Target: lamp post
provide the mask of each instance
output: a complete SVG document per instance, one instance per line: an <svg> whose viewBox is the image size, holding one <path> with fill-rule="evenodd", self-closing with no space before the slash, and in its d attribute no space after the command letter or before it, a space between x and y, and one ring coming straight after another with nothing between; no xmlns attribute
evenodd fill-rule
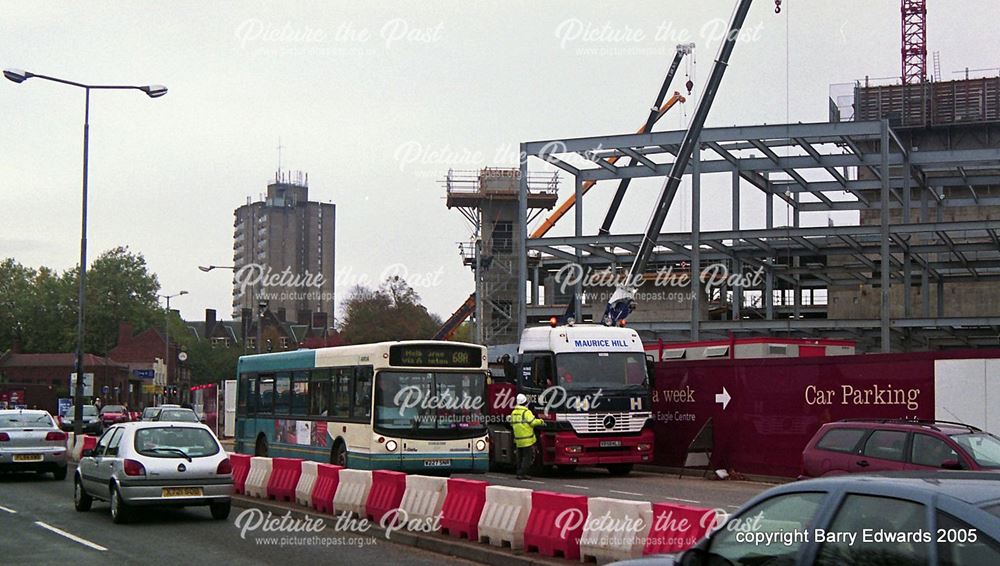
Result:
<svg viewBox="0 0 1000 566"><path fill-rule="evenodd" d="M183 290L178 293L171 295L160 295L165 299L166 303L165 330L165 352L164 361L165 383L169 388L169 362L170 358L169 349L169 326L170 304L170 299L176 297L188 294L188 291Z"/></svg>
<svg viewBox="0 0 1000 566"><path fill-rule="evenodd" d="M126 85L90 85L49 76L37 74L17 69L4 69L3 74L8 80L20 84L31 77L85 89L85 114L83 144L82 205L81 216L81 235L78 302L77 348L75 365L77 377L74 394L74 433L78 436L82 433L84 380L85 298L85 289L87 258L87 212L88 190L89 128L89 103L91 90L140 90L151 98L157 98L167 94L167 87L160 85L146 85L142 86Z"/></svg>
<svg viewBox="0 0 1000 566"><path fill-rule="evenodd" d="M259 297L258 302L258 313L257 330L256 351L258 354L262 353L262 329L265 315L268 305L268 300Z"/></svg>

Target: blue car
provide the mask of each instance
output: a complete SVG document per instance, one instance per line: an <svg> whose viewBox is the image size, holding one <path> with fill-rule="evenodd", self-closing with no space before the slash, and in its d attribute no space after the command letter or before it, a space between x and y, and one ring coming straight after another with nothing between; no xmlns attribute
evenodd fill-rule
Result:
<svg viewBox="0 0 1000 566"><path fill-rule="evenodd" d="M896 565L1000 565L1000 474L986 472L942 471L828 477L792 483L772 488L751 500L693 548L677 556L654 556L614 563L619 566L683 565L689 566Z"/></svg>

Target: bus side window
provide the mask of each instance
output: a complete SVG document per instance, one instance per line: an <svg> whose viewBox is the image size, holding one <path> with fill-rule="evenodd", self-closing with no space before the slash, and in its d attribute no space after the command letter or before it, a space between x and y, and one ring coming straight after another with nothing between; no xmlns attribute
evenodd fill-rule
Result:
<svg viewBox="0 0 1000 566"><path fill-rule="evenodd" d="M256 376L252 376L246 380L247 386L247 414L256 414L258 409L259 403L257 387L257 383L258 381Z"/></svg>
<svg viewBox="0 0 1000 566"><path fill-rule="evenodd" d="M274 380L273 375L261 375L259 382L259 398L258 411L264 414L268 414L272 413L274 402Z"/></svg>
<svg viewBox="0 0 1000 566"><path fill-rule="evenodd" d="M339 417L350 417L351 395L351 384L354 374L354 367L348 368L340 368L333 371L333 391L332 408L331 415Z"/></svg>
<svg viewBox="0 0 1000 566"><path fill-rule="evenodd" d="M309 376L307 372L300 371L293 374L293 378L291 394L291 414L296 415L308 415L310 397L309 396L310 385L308 380Z"/></svg>
<svg viewBox="0 0 1000 566"><path fill-rule="evenodd" d="M247 406L249 382L249 376L245 375L240 375L239 377L237 395L237 413L243 415L247 414Z"/></svg>
<svg viewBox="0 0 1000 566"><path fill-rule="evenodd" d="M310 398L309 411L309 415L314 416L327 416L331 414L332 401L331 390L331 372L328 370L313 370L310 377L309 394Z"/></svg>
<svg viewBox="0 0 1000 566"><path fill-rule="evenodd" d="M283 372L276 375L275 381L273 411L277 415L288 415L290 406L291 377L288 373Z"/></svg>
<svg viewBox="0 0 1000 566"><path fill-rule="evenodd" d="M370 365L357 368L356 377L354 384L354 402L351 415L355 418L361 418L370 419L371 412L372 396L373 369Z"/></svg>

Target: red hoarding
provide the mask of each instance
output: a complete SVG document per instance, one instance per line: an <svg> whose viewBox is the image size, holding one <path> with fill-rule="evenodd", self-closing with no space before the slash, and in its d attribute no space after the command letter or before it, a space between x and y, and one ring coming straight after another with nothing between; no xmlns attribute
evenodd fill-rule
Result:
<svg viewBox="0 0 1000 566"><path fill-rule="evenodd" d="M712 418L714 439L710 466L752 474L793 477L799 474L801 451L821 424L843 418L934 418L934 358L959 356L919 353L846 356L815 358L746 359L658 363L656 367L653 396L656 441L655 462L660 465L678 467L684 464L689 445L708 419ZM984 357L980 350L974 357Z"/></svg>

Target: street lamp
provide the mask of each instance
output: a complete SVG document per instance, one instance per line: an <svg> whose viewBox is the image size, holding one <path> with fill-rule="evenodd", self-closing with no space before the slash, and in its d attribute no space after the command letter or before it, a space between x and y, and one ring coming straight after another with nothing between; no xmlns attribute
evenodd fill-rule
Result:
<svg viewBox="0 0 1000 566"><path fill-rule="evenodd" d="M205 272L209 272L215 269L225 269L234 270L237 268L234 266L226 266L210 265L208 266L198 266L199 270Z"/></svg>
<svg viewBox="0 0 1000 566"><path fill-rule="evenodd" d="M169 352L169 326L170 304L170 299L176 297L188 294L188 291L184 290L172 295L161 295L166 301L165 332L165 352L164 361L165 385L169 385L169 361L170 357Z"/></svg>
<svg viewBox="0 0 1000 566"><path fill-rule="evenodd" d="M146 85L142 86L124 85L90 85L49 76L31 73L23 70L10 68L3 71L4 77L15 83L22 83L30 78L37 78L85 89L85 118L84 127L81 224L81 249L80 254L78 322L77 335L76 370L77 377L75 387L74 433L78 436L82 433L84 378L85 298L85 289L87 258L87 216L89 141L89 103L91 90L140 90L151 98L157 98L167 94L167 87L160 85Z"/></svg>
<svg viewBox="0 0 1000 566"><path fill-rule="evenodd" d="M268 307L269 302L265 299L261 298L258 301L259 313L258 311L256 350L258 354L262 353L262 329L265 313Z"/></svg>

